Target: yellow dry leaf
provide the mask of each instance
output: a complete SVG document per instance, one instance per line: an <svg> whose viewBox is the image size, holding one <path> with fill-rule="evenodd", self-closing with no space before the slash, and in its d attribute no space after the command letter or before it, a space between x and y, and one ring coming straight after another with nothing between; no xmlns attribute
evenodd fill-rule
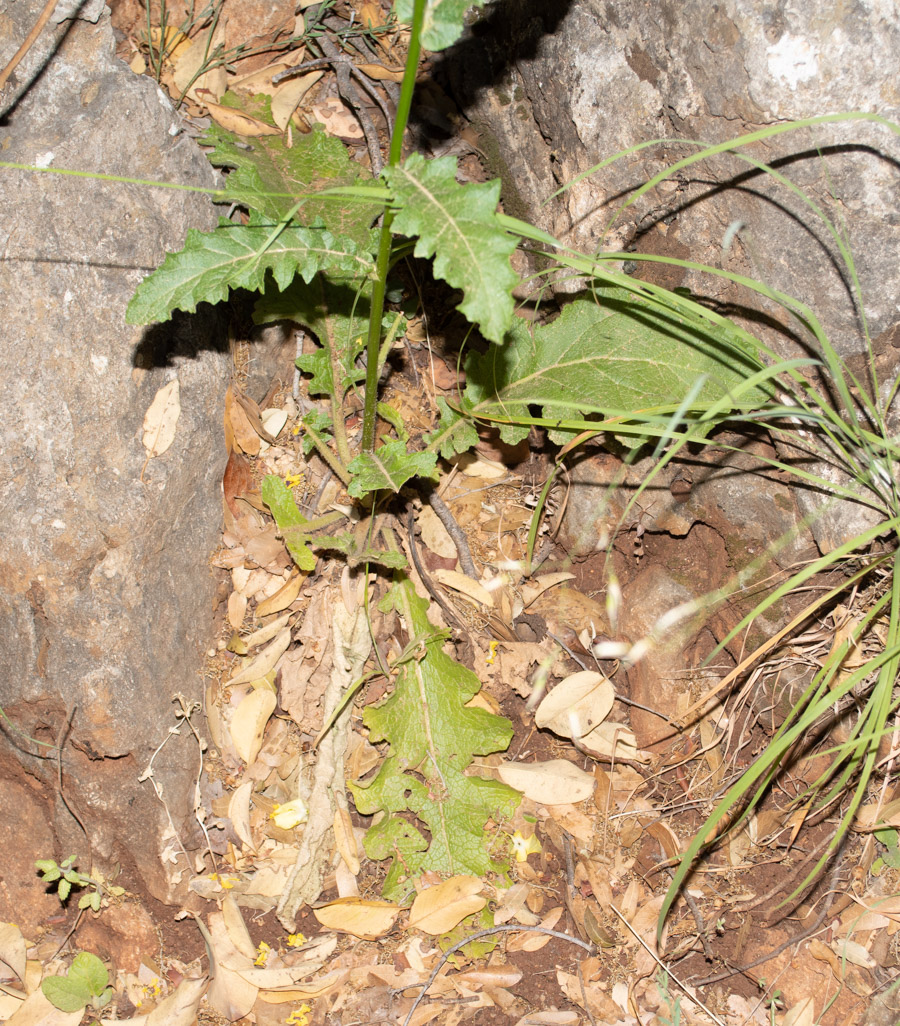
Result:
<svg viewBox="0 0 900 1026"><path fill-rule="evenodd" d="M581 741L605 720L612 708L615 698L614 686L603 674L596 671L584 670L570 675L560 682L541 702L535 711L535 723L540 728L550 730L560 736Z"/></svg>
<svg viewBox="0 0 900 1026"><path fill-rule="evenodd" d="M292 77L279 84L272 94L271 110L273 121L282 131L286 129L292 115L308 92L323 77L324 71L315 71Z"/></svg>
<svg viewBox="0 0 900 1026"><path fill-rule="evenodd" d="M348 812L345 808L337 807L335 811L333 828L336 848L348 870L354 876L358 875L360 867L356 837L354 833L353 825Z"/></svg>
<svg viewBox="0 0 900 1026"><path fill-rule="evenodd" d="M487 608L493 608L493 598L483 585L464 574L454 571L440 568L432 572L432 576L446 587L451 588Z"/></svg>
<svg viewBox="0 0 900 1026"><path fill-rule="evenodd" d="M161 52L166 60L173 62L177 61L191 46L191 40L173 25L167 25L164 34L160 27L153 27L150 31L150 43L155 53Z"/></svg>
<svg viewBox="0 0 900 1026"><path fill-rule="evenodd" d="M364 940L374 940L387 934L392 928L401 910L397 904L352 897L337 900L312 911L317 919L326 928L350 934Z"/></svg>
<svg viewBox="0 0 900 1026"><path fill-rule="evenodd" d="M249 683L262 679L273 669L283 653L287 650L291 640L291 631L289 627L283 627L275 637L273 641L239 671L227 683L228 687Z"/></svg>
<svg viewBox="0 0 900 1026"><path fill-rule="evenodd" d="M175 438L177 423L181 412L179 382L177 376L158 390L143 419L143 428L142 443L150 458L158 457L168 450Z"/></svg>
<svg viewBox="0 0 900 1026"><path fill-rule="evenodd" d="M513 763L503 763L498 769L498 776L502 781L538 803L548 805L575 804L586 799L593 793L594 777L566 760L551 760L546 762L525 764Z"/></svg>
<svg viewBox="0 0 900 1026"><path fill-rule="evenodd" d="M16 925L7 923L0 923L0 963L5 964L19 981L24 982L27 960L27 946L21 931Z"/></svg>
<svg viewBox="0 0 900 1026"><path fill-rule="evenodd" d="M246 137L253 137L282 134L278 128L237 110L211 102L207 102L204 98L203 102L213 119L224 128L232 133Z"/></svg>
<svg viewBox="0 0 900 1026"><path fill-rule="evenodd" d="M185 94L192 100L205 103L207 99L217 102L227 90L227 73L224 66L208 68L210 54L220 45L224 44L225 22L223 18L218 22L211 40L208 32L203 32L173 59L173 79L179 95Z"/></svg>
<svg viewBox="0 0 900 1026"><path fill-rule="evenodd" d="M294 568L287 582L276 592L270 597L259 603L256 608L256 615L260 618L282 611L292 604L298 596L306 576Z"/></svg>
<svg viewBox="0 0 900 1026"><path fill-rule="evenodd" d="M469 915L482 909L486 903L486 898L480 893L483 886L482 880L474 876L459 875L428 888L417 896L411 908L407 926L435 936L448 932Z"/></svg>
<svg viewBox="0 0 900 1026"><path fill-rule="evenodd" d="M276 694L269 687L265 686L253 690L241 703L234 712L230 726L232 744L240 759L248 766L254 762L262 745L266 726L277 704Z"/></svg>
<svg viewBox="0 0 900 1026"><path fill-rule="evenodd" d="M133 73L138 75L142 75L146 72L147 66L146 61L142 54L139 52L134 54L129 64L129 66Z"/></svg>
<svg viewBox="0 0 900 1026"><path fill-rule="evenodd" d="M397 82L402 80L404 73L404 67L390 68L378 63L366 63L357 65L358 69L369 78L375 80L387 80Z"/></svg>

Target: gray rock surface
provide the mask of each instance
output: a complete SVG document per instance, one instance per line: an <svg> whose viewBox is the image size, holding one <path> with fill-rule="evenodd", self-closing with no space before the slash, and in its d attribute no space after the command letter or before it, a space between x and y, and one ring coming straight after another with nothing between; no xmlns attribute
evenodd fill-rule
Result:
<svg viewBox="0 0 900 1026"><path fill-rule="evenodd" d="M137 779L176 722L173 694L200 697L199 669L210 637L214 583L207 563L221 524L221 480L225 457L220 415L228 365L227 342L210 317L191 317L144 332L125 325L124 311L135 286L169 251L181 247L188 227L212 227L217 217L208 198L200 194L0 169L0 293L4 298L0 392L0 503L5 523L0 542L0 702L12 725L49 746L66 733L61 765L66 806L56 788L56 758L3 723L0 757L5 766L42 781L59 850L3 852L2 859L80 855L80 865L121 863L131 889L143 882L158 898L170 897L171 883L158 857L167 817L149 782ZM4 160L213 187L216 176L153 81L135 76L115 56L108 10L98 19L51 22L16 72L2 98L1 148ZM198 757L197 744L185 729L170 739L154 765L175 826L189 814ZM173 447L149 463L141 441L143 417L159 388L177 376L182 408ZM0 14L0 66L6 63L39 15L43 0L16 0ZM74 809L88 835L89 845L68 808Z"/></svg>

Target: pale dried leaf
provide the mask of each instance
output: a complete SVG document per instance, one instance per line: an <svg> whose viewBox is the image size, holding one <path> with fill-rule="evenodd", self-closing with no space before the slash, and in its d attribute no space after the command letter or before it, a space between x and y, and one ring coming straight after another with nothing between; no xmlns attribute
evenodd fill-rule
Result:
<svg viewBox="0 0 900 1026"><path fill-rule="evenodd" d="M385 67L384 65L373 63L357 64L358 69L368 77L374 80L387 80L396 82L400 82L403 78L404 70L402 67L392 68Z"/></svg>
<svg viewBox="0 0 900 1026"><path fill-rule="evenodd" d="M204 99L202 102L216 122L228 131L244 137L258 137L268 135L281 135L280 129L234 109L211 102Z"/></svg>
<svg viewBox="0 0 900 1026"><path fill-rule="evenodd" d="M418 516L417 520L421 535L422 544L437 555L447 559L456 559L458 554L455 544L440 519L430 506L423 506Z"/></svg>
<svg viewBox="0 0 900 1026"><path fill-rule="evenodd" d="M860 944L854 941L835 938L831 944L832 951L840 958L852 964L868 969L874 968L877 964L871 954Z"/></svg>
<svg viewBox="0 0 900 1026"><path fill-rule="evenodd" d="M26 998L7 1021L5 1026L78 1026L82 1019L83 1011L65 1012L58 1009L46 998L41 990L37 989Z"/></svg>
<svg viewBox="0 0 900 1026"><path fill-rule="evenodd" d="M276 125L282 130L286 128L295 110L309 91L323 76L324 71L314 71L306 74L293 76L276 87L272 95L271 113ZM277 435L278 432L271 432Z"/></svg>
<svg viewBox="0 0 900 1026"><path fill-rule="evenodd" d="M284 626L275 637L273 641L228 681L227 686L232 687L262 679L273 669L281 656L289 647L291 640L291 633L290 628Z"/></svg>
<svg viewBox="0 0 900 1026"><path fill-rule="evenodd" d="M596 671L584 670L573 674L561 681L541 702L535 711L535 722L538 727L550 730L562 737L571 738L579 741L587 736L605 720L612 708L615 698L614 686L603 674Z"/></svg>
<svg viewBox="0 0 900 1026"><path fill-rule="evenodd" d="M551 760L546 762L525 764L515 763L503 763L498 769L498 775L502 781L538 803L546 805L575 804L586 799L593 793L594 783L593 776L566 760Z"/></svg>
<svg viewBox="0 0 900 1026"><path fill-rule="evenodd" d="M262 745L266 726L277 705L276 695L268 686L262 686L250 692L233 713L230 725L232 744L240 759L248 766L254 762Z"/></svg>
<svg viewBox="0 0 900 1026"><path fill-rule="evenodd" d="M781 1021L783 1026L812 1026L816 1022L815 1003L813 997L804 997L787 1011Z"/></svg>
<svg viewBox="0 0 900 1026"><path fill-rule="evenodd" d="M253 841L250 823L250 800L254 782L248 779L234 791L229 802L228 815L235 832L245 848L254 853L257 849Z"/></svg>
<svg viewBox="0 0 900 1026"><path fill-rule="evenodd" d="M6 965L20 981L24 982L27 958L27 949L25 940L19 928L13 924L5 923L0 923L0 961Z"/></svg>
<svg viewBox="0 0 900 1026"><path fill-rule="evenodd" d="M469 915L482 909L486 903L486 898L480 893L484 882L476 876L458 875L419 893L414 901L410 911L408 926L435 936L448 932Z"/></svg>
<svg viewBox="0 0 900 1026"><path fill-rule="evenodd" d="M360 868L360 863L358 855L358 847L352 821L346 808L338 807L335 811L334 826L335 846L349 872L354 876L358 875Z"/></svg>
<svg viewBox="0 0 900 1026"><path fill-rule="evenodd" d="M220 45L224 44L225 34L225 20L220 18L211 40L208 32L201 33L174 61L173 79L180 96L186 90L186 95L196 101L205 102L202 98L207 96L217 102L227 90L227 72L223 65L203 72L196 78L197 73L208 62L210 54Z"/></svg>
<svg viewBox="0 0 900 1026"><path fill-rule="evenodd" d="M292 604L298 596L306 576L295 569L281 588L270 597L259 603L256 608L256 615L260 618L282 611Z"/></svg>
<svg viewBox="0 0 900 1026"><path fill-rule="evenodd" d="M600 724L592 731L580 739L581 745L592 754L614 758L616 762L623 760L645 763L650 761L650 755L637 749L635 735L620 723L605 722Z"/></svg>
<svg viewBox="0 0 900 1026"><path fill-rule="evenodd" d="M158 457L168 450L175 438L177 423L181 412L180 401L180 388L177 376L158 390L143 419L143 427L142 443L150 458Z"/></svg>
<svg viewBox="0 0 900 1026"><path fill-rule="evenodd" d="M246 613L248 603L245 595L238 591L233 591L229 596L227 606L227 619L229 624L233 630L239 630L243 623Z"/></svg>
<svg viewBox="0 0 900 1026"><path fill-rule="evenodd" d="M568 580L574 579L575 575L569 572L558 572L537 577L532 584L521 586L520 593L525 610L546 591L555 586Z"/></svg>
<svg viewBox="0 0 900 1026"><path fill-rule="evenodd" d="M345 898L313 910L314 915L321 925L329 929L351 934L364 940L374 940L390 932L401 910L400 906L390 903L358 898Z"/></svg>
<svg viewBox="0 0 900 1026"><path fill-rule="evenodd" d="M442 584L462 594L471 599L476 603L487 608L493 608L493 598L483 585L464 574L455 571L439 568L433 572L432 576Z"/></svg>

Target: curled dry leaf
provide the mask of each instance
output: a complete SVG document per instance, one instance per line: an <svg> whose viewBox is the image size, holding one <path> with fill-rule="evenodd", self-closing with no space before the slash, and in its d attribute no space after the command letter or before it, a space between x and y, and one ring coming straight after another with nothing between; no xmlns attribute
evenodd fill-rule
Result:
<svg viewBox="0 0 900 1026"><path fill-rule="evenodd" d="M281 656L289 647L291 639L291 632L289 627L284 627L275 635L274 640L244 667L240 670L225 685L231 687L259 680L265 677L275 666Z"/></svg>
<svg viewBox="0 0 900 1026"><path fill-rule="evenodd" d="M204 104L215 121L229 132L246 137L255 137L281 134L278 128L237 110L204 99Z"/></svg>
<svg viewBox="0 0 900 1026"><path fill-rule="evenodd" d="M345 898L333 902L312 911L319 923L329 929L351 934L364 940L374 940L390 932L401 910L397 904L358 898Z"/></svg>
<svg viewBox="0 0 900 1026"><path fill-rule="evenodd" d="M488 608L493 608L493 598L483 585L464 574L455 571L443 569L438 569L433 572L433 577L446 587L450 588L470 598L478 604Z"/></svg>
<svg viewBox="0 0 900 1026"><path fill-rule="evenodd" d="M240 759L248 766L254 762L262 745L266 726L277 705L276 694L266 684L248 693L234 712L230 726L232 744Z"/></svg>
<svg viewBox="0 0 900 1026"><path fill-rule="evenodd" d="M503 782L521 792L527 797L541 804L548 805L575 804L592 796L594 785L594 777L566 760L551 760L545 762L528 764L504 763L498 769L498 775Z"/></svg>
<svg viewBox="0 0 900 1026"><path fill-rule="evenodd" d="M530 931L521 933L512 934L507 944L507 950L512 952L519 951L535 952L543 948L551 939L549 935ZM555 928L564 911L563 906L557 906L548 913L537 925L545 929L551 930Z"/></svg>
<svg viewBox="0 0 900 1026"><path fill-rule="evenodd" d="M374 80L387 80L397 82L401 82L405 70L401 67L395 68L390 68L380 64L374 63L357 64L358 69L368 77Z"/></svg>
<svg viewBox="0 0 900 1026"><path fill-rule="evenodd" d="M233 793L229 802L228 815L235 832L245 848L255 853L256 847L252 838L250 823L250 801L254 782L246 779Z"/></svg>
<svg viewBox="0 0 900 1026"><path fill-rule="evenodd" d="M614 757L616 762L623 760L642 762L650 762L650 756L637 748L635 735L620 723L607 722L599 725L592 731L580 739L580 744L591 754Z"/></svg>
<svg viewBox="0 0 900 1026"><path fill-rule="evenodd" d="M256 608L256 615L261 618L282 611L292 604L298 596L306 575L302 574L295 568L288 580L281 588L270 597L259 603Z"/></svg>
<svg viewBox="0 0 900 1026"><path fill-rule="evenodd" d="M486 903L486 898L480 893L484 882L476 876L459 875L428 888L416 896L410 911L408 927L436 936L448 932L469 915L482 909Z"/></svg>
<svg viewBox="0 0 900 1026"><path fill-rule="evenodd" d="M155 458L167 451L174 441L178 419L181 411L180 402L180 388L177 376L158 390L143 419L143 428L142 443L150 458Z"/></svg>
<svg viewBox="0 0 900 1026"><path fill-rule="evenodd" d="M541 576L535 579L533 584L524 586L519 590L525 610L546 591L555 586L569 580L574 579L575 575L568 572L559 572Z"/></svg>
<svg viewBox="0 0 900 1026"><path fill-rule="evenodd" d="M560 736L582 741L607 717L612 708L615 698L615 692L612 684L603 674L596 671L584 670L571 675L560 682L541 702L535 712L535 722L538 727L550 730Z"/></svg>
<svg viewBox="0 0 900 1026"><path fill-rule="evenodd" d="M294 112L304 97L323 75L324 71L314 71L304 75L293 76L276 87L272 95L271 111L273 119L278 127L283 131L287 126Z"/></svg>

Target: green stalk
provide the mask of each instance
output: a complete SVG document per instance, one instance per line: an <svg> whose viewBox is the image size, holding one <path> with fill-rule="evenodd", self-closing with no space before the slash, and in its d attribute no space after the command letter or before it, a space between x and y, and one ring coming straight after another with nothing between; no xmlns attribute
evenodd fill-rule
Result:
<svg viewBox="0 0 900 1026"><path fill-rule="evenodd" d="M391 227L394 213L388 207L383 215L375 271L375 278L371 300L369 328L367 343L367 360L363 422L362 452L374 452L381 325L392 244ZM421 34L424 18L426 0L414 0L414 6L409 47L389 152L388 167L395 167L401 161L403 137L410 113L421 46Z"/></svg>

